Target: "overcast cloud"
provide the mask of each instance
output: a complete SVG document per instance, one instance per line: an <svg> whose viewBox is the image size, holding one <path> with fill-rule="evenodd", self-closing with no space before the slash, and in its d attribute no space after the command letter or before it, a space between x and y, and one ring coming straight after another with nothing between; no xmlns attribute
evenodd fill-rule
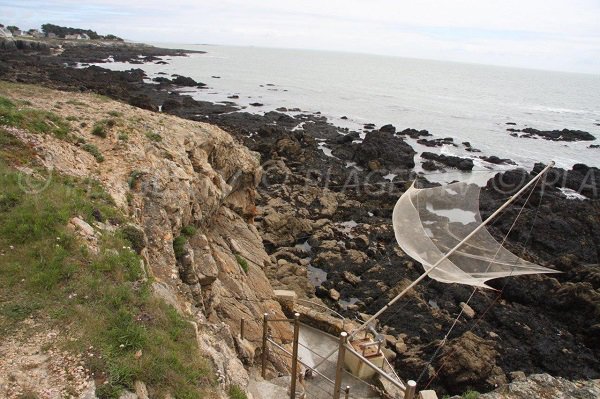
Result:
<svg viewBox="0 0 600 399"><path fill-rule="evenodd" d="M304 1L266 0L221 0L213 1L183 0L166 1L152 0L131 1L113 0L68 0L50 1L26 0L14 1L0 0L0 22L26 28L37 27L46 22L76 27L90 28L102 34L112 33L134 41L182 43L202 43L333 50L458 61L600 74L600 1L596 0L459 0L455 1L441 0L398 1L388 0L308 0Z"/></svg>

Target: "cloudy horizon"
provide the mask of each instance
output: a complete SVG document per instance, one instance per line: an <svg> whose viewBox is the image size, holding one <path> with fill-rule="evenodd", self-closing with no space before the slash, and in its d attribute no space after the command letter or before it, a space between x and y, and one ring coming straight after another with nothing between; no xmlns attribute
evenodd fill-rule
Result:
<svg viewBox="0 0 600 399"><path fill-rule="evenodd" d="M129 40L145 42L190 44L197 43L342 51L539 69L600 74L600 3L591 0L507 1L502 2L466 0L451 2L422 1L416 4L385 0L367 2L356 0L318 2L314 0L299 2L264 0L224 0L217 3L191 0L177 0L166 6L159 0L145 0L126 3L115 0L94 0L83 2L72 0L47 1L33 0L16 3L0 0L1 23L29 29L48 23L94 30L101 34L111 33Z"/></svg>

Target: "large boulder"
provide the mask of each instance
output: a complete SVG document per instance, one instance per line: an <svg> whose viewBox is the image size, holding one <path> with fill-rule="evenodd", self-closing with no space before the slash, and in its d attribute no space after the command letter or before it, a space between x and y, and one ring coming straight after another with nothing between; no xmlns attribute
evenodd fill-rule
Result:
<svg viewBox="0 0 600 399"><path fill-rule="evenodd" d="M354 155L354 160L362 166L368 167L370 161L378 161L380 165L388 169L410 169L415 166L414 157L416 153L412 147L401 138L388 131L374 130L367 133L363 141L357 150Z"/></svg>

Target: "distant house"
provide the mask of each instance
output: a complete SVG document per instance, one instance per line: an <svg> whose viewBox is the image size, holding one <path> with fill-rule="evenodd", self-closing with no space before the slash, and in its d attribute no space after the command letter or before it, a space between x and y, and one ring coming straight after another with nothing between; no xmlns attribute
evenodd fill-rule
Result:
<svg viewBox="0 0 600 399"><path fill-rule="evenodd" d="M79 34L79 33L77 34L65 35L65 39L74 40L88 40L90 39L88 35L84 33L83 34Z"/></svg>
<svg viewBox="0 0 600 399"><path fill-rule="evenodd" d="M1 26L0 29L0 37L3 38L13 37L13 35L8 29L3 26Z"/></svg>
<svg viewBox="0 0 600 399"><path fill-rule="evenodd" d="M55 33L51 32L50 31L47 35L48 38L55 38L58 36Z"/></svg>
<svg viewBox="0 0 600 399"><path fill-rule="evenodd" d="M19 36L23 36L23 32L19 29L15 29L17 30L13 30L12 34L14 34L12 35L16 37Z"/></svg>

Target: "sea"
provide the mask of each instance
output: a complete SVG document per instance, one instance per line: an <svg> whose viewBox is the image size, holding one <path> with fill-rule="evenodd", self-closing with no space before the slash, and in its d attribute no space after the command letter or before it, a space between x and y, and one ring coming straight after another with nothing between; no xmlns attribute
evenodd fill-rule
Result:
<svg viewBox="0 0 600 399"><path fill-rule="evenodd" d="M474 158L476 167L486 165L478 156L491 155L511 159L521 166L531 168L534 163L554 160L559 167L568 168L579 162L600 168L600 148L588 148L600 142L600 74L582 74L408 58L326 51L248 47L153 43L160 47L206 51L184 57L162 57L167 64L146 63L141 65L115 62L98 64L106 68L121 70L134 67L143 69L149 77L179 74L207 84L205 89L181 89L197 99L218 103L232 101L243 107L246 112L263 113L282 107L290 109L298 108L304 112L320 112L336 126L360 129L368 122L378 125L393 124L399 131L407 128L426 129L436 138L452 137L457 145L445 145L434 150L445 154ZM596 137L596 141L574 142L551 141L540 139L511 137L507 128L521 129L526 127L546 130L577 129L587 131ZM461 142L468 142L482 153L467 152ZM417 151L433 150L411 141ZM262 103L260 108L250 103ZM237 94L237 99L227 98Z"/></svg>

